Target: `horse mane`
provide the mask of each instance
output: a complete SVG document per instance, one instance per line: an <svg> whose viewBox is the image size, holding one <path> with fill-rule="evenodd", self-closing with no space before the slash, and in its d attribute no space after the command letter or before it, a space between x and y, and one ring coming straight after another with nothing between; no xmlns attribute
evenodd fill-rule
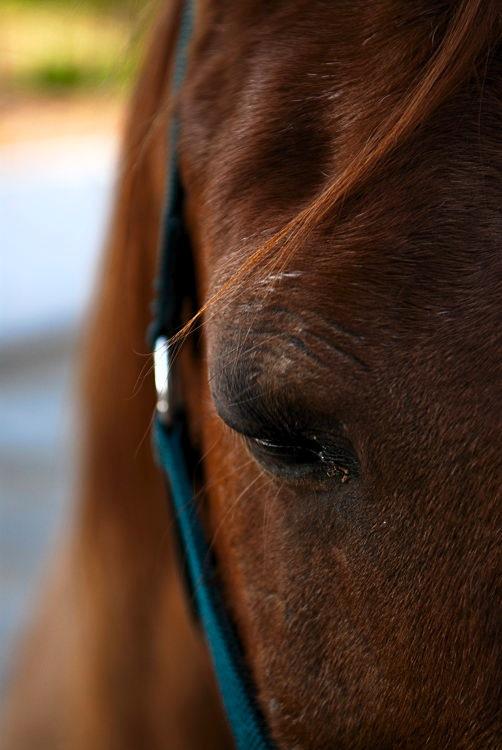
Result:
<svg viewBox="0 0 502 750"><path fill-rule="evenodd" d="M357 191L386 163L397 148L409 140L413 135L473 72L481 53L488 48L497 35L501 20L496 0L461 0L438 42L424 70L417 72L408 90L398 103L376 126L359 151L341 172L311 203L301 210L283 227L254 251L202 306L173 339L174 343L181 342L192 329L195 322L218 302L239 292L247 275L257 269L267 272L284 268L312 231L327 219L336 220L346 201Z"/></svg>
<svg viewBox="0 0 502 750"><path fill-rule="evenodd" d="M207 654L191 618L179 574L175 543L166 510L166 489L154 460L147 434L155 403L154 379L144 377L150 359L145 352L162 204L166 155L165 135L173 103L169 87L182 2L174 0L160 5L144 63L131 100L123 141L115 202L101 275L83 353L82 392L82 442L76 548L77 577L81 586L80 638L72 694L80 724L70 730L85 732L85 746L112 747L168 746L175 748L204 745L212 749L224 747L219 705ZM198 722L193 722L193 710L197 710ZM168 695L165 706L159 698Z"/></svg>

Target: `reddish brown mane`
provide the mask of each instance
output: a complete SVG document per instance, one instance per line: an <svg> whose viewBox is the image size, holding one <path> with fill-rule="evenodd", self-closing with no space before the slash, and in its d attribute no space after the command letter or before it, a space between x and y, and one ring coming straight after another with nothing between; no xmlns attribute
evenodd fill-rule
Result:
<svg viewBox="0 0 502 750"><path fill-rule="evenodd" d="M9 694L6 726L2 726L2 747L52 749L59 746L85 750L166 747L182 750L204 738L207 748L221 749L225 732L218 720L219 707L205 650L193 626L180 583L166 510L164 485L152 458L148 430L154 406L153 383L143 383L146 345L164 184L165 142L170 105L168 85L181 2L166 3L155 26L145 63L132 100L124 139L114 212L84 353L82 428L83 445L74 534L59 557L49 592L45 593L41 612L23 653L23 659ZM141 381L141 393L134 396Z"/></svg>

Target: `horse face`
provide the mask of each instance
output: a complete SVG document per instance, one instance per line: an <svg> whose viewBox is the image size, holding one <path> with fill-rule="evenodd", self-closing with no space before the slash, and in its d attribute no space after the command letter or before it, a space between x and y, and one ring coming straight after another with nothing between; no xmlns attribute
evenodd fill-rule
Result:
<svg viewBox="0 0 502 750"><path fill-rule="evenodd" d="M501 392L497 378L500 289L501 171L500 128L500 68L494 55L485 62L484 78L458 87L408 141L400 145L365 185L351 194L333 219L321 223L284 264L255 269L208 312L204 329L211 397L192 407L205 410L203 436L209 514L223 582L271 730L280 747L316 748L431 747L495 747L495 560L496 494L502 479L497 439ZM270 3L206 4L200 13L192 59L181 101L182 166L202 294L209 295L245 261L256 247L304 207L343 169L413 80L430 49L430 34L442 18L434 4L389 2L377 3Z"/></svg>

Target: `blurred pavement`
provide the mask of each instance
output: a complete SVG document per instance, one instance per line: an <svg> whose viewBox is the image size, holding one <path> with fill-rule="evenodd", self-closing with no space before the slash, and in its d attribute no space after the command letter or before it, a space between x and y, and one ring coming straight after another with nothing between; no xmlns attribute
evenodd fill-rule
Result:
<svg viewBox="0 0 502 750"><path fill-rule="evenodd" d="M75 354L83 314L93 283L108 212L116 155L116 138L113 134L72 139L64 138L2 145L0 149L0 558L0 688L4 682L14 642L36 601L38 587L55 537L69 516L75 436L72 423Z"/></svg>

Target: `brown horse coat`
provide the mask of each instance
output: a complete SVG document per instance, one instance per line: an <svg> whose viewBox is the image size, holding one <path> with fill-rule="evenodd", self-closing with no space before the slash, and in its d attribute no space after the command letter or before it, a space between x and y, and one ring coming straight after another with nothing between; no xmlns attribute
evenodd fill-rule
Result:
<svg viewBox="0 0 502 750"><path fill-rule="evenodd" d="M193 439L204 457L206 524L214 540L227 597L241 634L260 700L278 747L320 750L331 748L496 748L498 684L496 636L497 503L502 477L500 454L500 252L502 191L500 14L492 0L428 1L202 2L199 7L187 78L179 99L182 168L201 299L208 300L200 352L184 351L183 381ZM169 8L158 26L131 109L111 237L86 355L82 497L74 537L59 566L54 599L35 634L12 699L8 748L222 748L229 743L201 637L190 623L174 560L161 482L145 438L154 405L152 377L144 355L162 195L169 70L179 8Z"/></svg>

